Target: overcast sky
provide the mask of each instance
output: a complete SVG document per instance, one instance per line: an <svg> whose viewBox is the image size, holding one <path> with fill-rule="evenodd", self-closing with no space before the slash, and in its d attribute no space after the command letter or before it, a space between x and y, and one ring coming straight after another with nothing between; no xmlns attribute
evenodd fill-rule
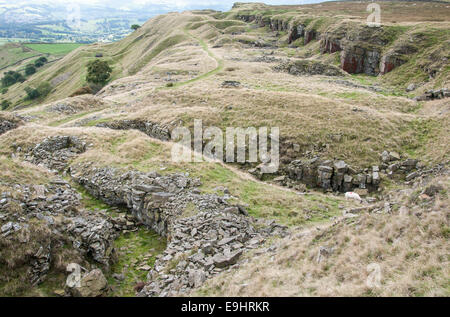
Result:
<svg viewBox="0 0 450 317"><path fill-rule="evenodd" d="M105 5L118 8L124 8L128 7L133 8L141 7L145 5L160 5L165 7L169 7L180 10L187 10L193 7L211 8L216 7L230 8L234 2L263 2L267 4L301 4L321 2L325 0L254 0L180 0L6 0L0 0L0 3L16 4L33 3L40 3L53 4L51 3L66 4L74 3L83 4L94 4Z"/></svg>

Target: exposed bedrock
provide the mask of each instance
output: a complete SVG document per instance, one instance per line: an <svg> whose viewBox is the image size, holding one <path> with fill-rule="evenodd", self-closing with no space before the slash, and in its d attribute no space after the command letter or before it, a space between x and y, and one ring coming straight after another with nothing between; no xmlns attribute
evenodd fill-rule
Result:
<svg viewBox="0 0 450 317"><path fill-rule="evenodd" d="M383 28L371 27L360 25L349 25L345 24L338 26L333 26L324 32L320 32L312 27L307 27L303 24L278 17L274 18L258 15L241 15L237 17L248 23L255 21L260 27L267 26L274 32L287 32L288 36L287 42L289 44L303 37L303 44L306 45L315 40L320 40L320 50L322 54L329 53L341 52L341 68L350 74L363 73L374 76L381 74L385 74L404 64L408 60L408 56L418 51L409 41L399 40L394 43L389 43L389 31ZM390 46L388 50L386 52L386 46Z"/></svg>
<svg viewBox="0 0 450 317"><path fill-rule="evenodd" d="M341 68L345 71L349 73L363 73L374 76L379 74L380 70L379 68L380 62L380 52L375 48L366 48L355 46L349 46L344 49L341 54Z"/></svg>
<svg viewBox="0 0 450 317"><path fill-rule="evenodd" d="M366 168L360 168L352 167L342 160L330 160L317 157L306 159L301 159L292 161L280 170L281 177L275 179L285 185L295 187L299 184L305 185L309 188L318 188L328 191L343 192L356 191L362 195L378 190L383 176L403 180L410 181L421 175L421 165L418 160L406 158L402 158L398 153L385 151L381 155L381 160L380 164ZM264 174L262 174L259 166L248 171L259 178L263 178Z"/></svg>
<svg viewBox="0 0 450 317"><path fill-rule="evenodd" d="M20 117L16 116L9 115L7 116L3 116L1 113L0 115L0 135L5 133L8 131L15 129L20 125L22 124L22 120Z"/></svg>
<svg viewBox="0 0 450 317"><path fill-rule="evenodd" d="M126 130L133 129L138 130L146 134L151 137L165 141L171 140L171 135L170 133L171 129L169 126L149 121L145 121L136 119L134 120L121 120L97 124L97 127L104 127L117 130Z"/></svg>
<svg viewBox="0 0 450 317"><path fill-rule="evenodd" d="M37 185L10 184L11 191L3 192L0 197L0 252L9 266L17 270L24 269L30 284L35 285L44 281L49 271L54 268L64 271L65 267L62 262L70 260L87 261L93 260L107 269L112 260L113 250L113 242L122 228L121 224L104 213L99 211L93 212L80 209L80 195L66 182L60 179L56 179L49 184ZM14 256L6 256L5 252L15 252Z"/></svg>
<svg viewBox="0 0 450 317"><path fill-rule="evenodd" d="M138 221L153 229L168 240L168 246L163 255L158 258L154 268L148 275L148 285L141 291L140 296L169 296L183 293L192 288L200 286L208 278L237 263L240 257L246 250L256 248L270 235L286 235L287 229L269 220L258 220L248 217L246 210L241 206L228 204L229 195L219 196L215 194L201 194L197 188L200 184L200 180L190 178L184 174L176 174L161 176L154 172L146 173L135 171L124 172L113 168L96 168L89 165L72 165L71 172L72 177L93 195L111 205L127 207ZM187 207L191 211L185 215Z"/></svg>

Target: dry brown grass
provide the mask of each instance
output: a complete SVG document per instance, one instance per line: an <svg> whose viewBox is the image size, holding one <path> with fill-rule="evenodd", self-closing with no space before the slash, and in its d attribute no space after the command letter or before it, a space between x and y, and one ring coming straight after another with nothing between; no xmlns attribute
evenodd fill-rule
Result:
<svg viewBox="0 0 450 317"><path fill-rule="evenodd" d="M412 215L403 216L395 212L391 215L385 214L364 214L359 217L319 231L313 229L305 232L299 231L292 237L276 242L277 251L256 257L250 255L247 263L208 281L195 295L220 296L394 296L450 296L449 279L450 273L448 240L449 236L448 190L450 184L447 176L446 181L446 194L440 195L429 209L424 209L420 215ZM381 287L369 287L366 282L371 272L367 266L373 263L379 264L381 271ZM320 263L316 262L320 246L335 248L331 256L325 257Z"/></svg>
<svg viewBox="0 0 450 317"><path fill-rule="evenodd" d="M12 159L2 155L0 157L0 186L2 183L29 184L36 184L47 183L51 175L48 171L42 168L36 166L30 163L24 162L19 159Z"/></svg>
<svg viewBox="0 0 450 317"><path fill-rule="evenodd" d="M382 12L382 21L390 23L409 22L420 22L429 21L434 22L449 21L450 11L450 3L397 1L381 1L380 4ZM297 10L299 14L307 14L325 16L341 16L356 19L366 20L368 14L366 10L367 6L371 1L334 1L332 2L325 2L317 4L299 5L287 5L271 6L267 9L278 10ZM252 4L247 4L238 10L246 9L249 10L262 10L268 6L259 6Z"/></svg>

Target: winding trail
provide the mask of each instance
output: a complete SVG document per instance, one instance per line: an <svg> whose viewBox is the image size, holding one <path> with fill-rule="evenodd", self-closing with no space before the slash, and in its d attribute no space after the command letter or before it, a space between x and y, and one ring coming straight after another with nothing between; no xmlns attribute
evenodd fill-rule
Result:
<svg viewBox="0 0 450 317"><path fill-rule="evenodd" d="M189 80L182 82L176 83L171 87L161 87L156 89L168 89L181 87L195 82L201 80L205 79L212 76L216 74L222 70L224 66L224 64L223 60L217 57L209 48L207 43L203 40L193 35L186 29L184 29L185 34L199 43L202 48L208 55L209 56L215 60L217 64L216 68L208 72Z"/></svg>

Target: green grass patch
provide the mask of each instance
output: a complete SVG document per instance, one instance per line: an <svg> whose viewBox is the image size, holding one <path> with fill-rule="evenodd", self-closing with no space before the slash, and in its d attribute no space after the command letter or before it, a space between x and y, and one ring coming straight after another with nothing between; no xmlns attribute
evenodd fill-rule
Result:
<svg viewBox="0 0 450 317"><path fill-rule="evenodd" d="M23 45L35 51L42 53L56 55L65 55L78 48L79 47L84 45L85 44L73 43L54 43L56 44L50 43L52 44L25 44Z"/></svg>
<svg viewBox="0 0 450 317"><path fill-rule="evenodd" d="M186 36L184 35L177 35L169 37L161 42L147 54L142 57L129 71L129 75L134 75L146 65L154 58L158 55L165 50L178 44L186 40Z"/></svg>
<svg viewBox="0 0 450 317"><path fill-rule="evenodd" d="M111 270L107 277L109 284L112 288L111 296L130 297L135 296L134 286L138 283L146 281L147 271L139 269L146 265L153 267L156 260L156 256L162 253L166 248L166 241L154 232L143 228L138 231L123 234L113 243L118 256L118 260L111 268ZM114 278L112 274L122 274L124 279L121 281Z"/></svg>

